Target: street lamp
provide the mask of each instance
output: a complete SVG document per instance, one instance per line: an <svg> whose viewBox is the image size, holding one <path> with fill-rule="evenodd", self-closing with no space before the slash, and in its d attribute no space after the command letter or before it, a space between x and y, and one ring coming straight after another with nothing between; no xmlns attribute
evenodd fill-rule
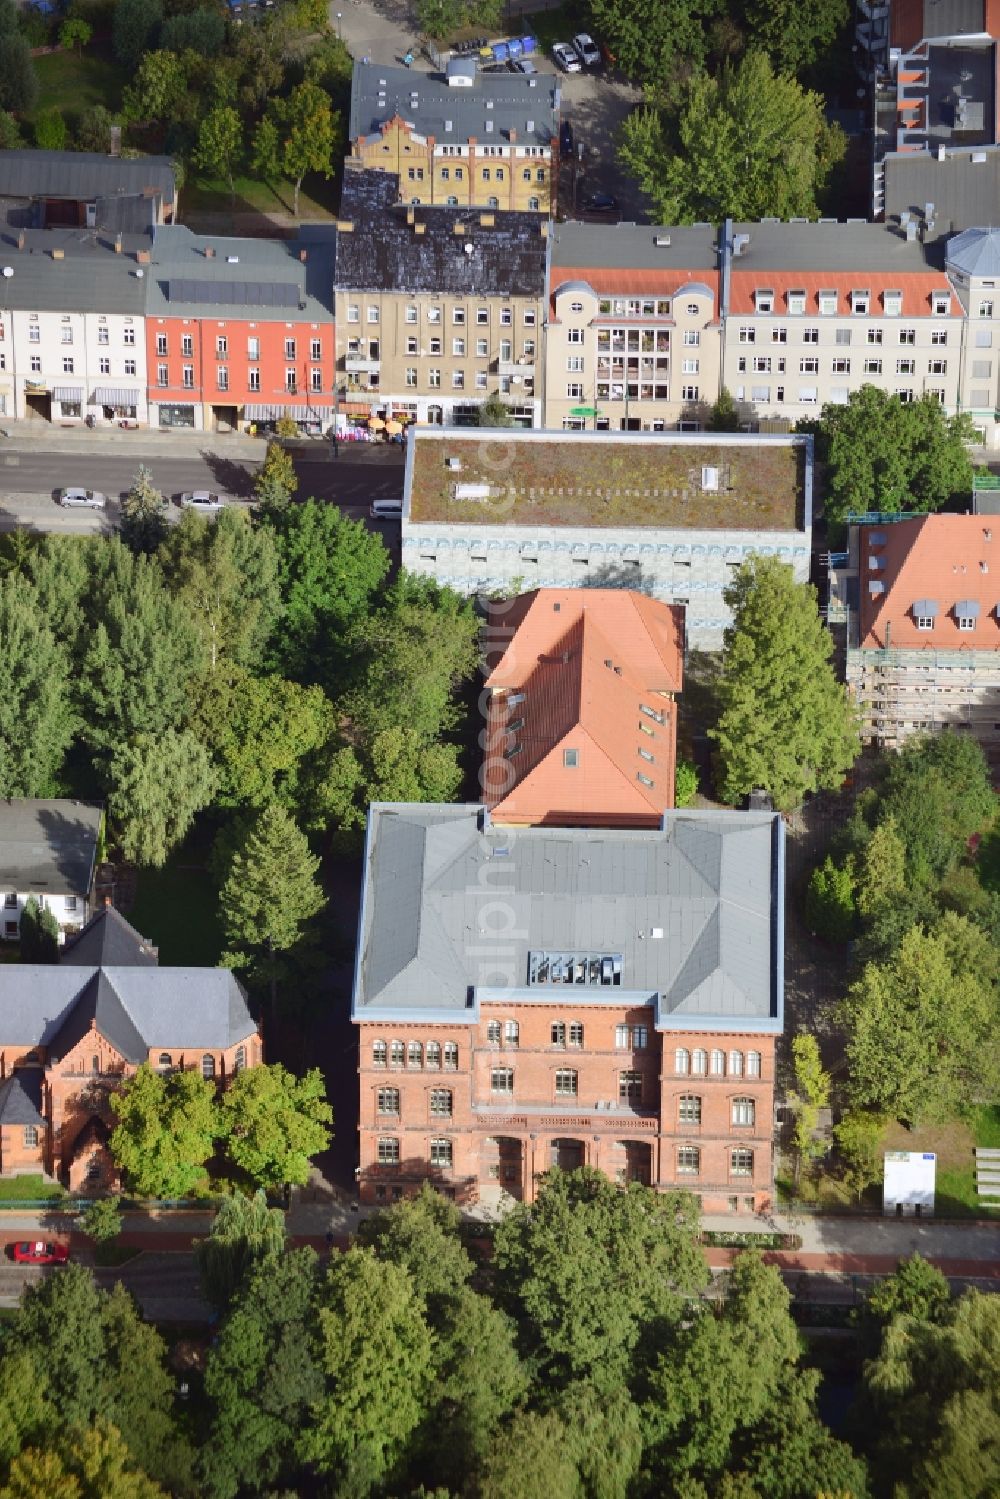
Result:
<svg viewBox="0 0 1000 1499"><path fill-rule="evenodd" d="M336 17L338 25L338 39L342 39L342 12L337 12Z"/></svg>

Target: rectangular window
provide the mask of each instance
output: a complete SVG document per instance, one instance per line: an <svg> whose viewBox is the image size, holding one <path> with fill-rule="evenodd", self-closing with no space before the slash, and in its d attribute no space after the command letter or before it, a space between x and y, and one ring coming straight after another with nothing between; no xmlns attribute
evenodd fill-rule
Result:
<svg viewBox="0 0 1000 1499"><path fill-rule="evenodd" d="M29 343L40 343L40 329L36 324L32 324L29 328Z"/></svg>
<svg viewBox="0 0 1000 1499"><path fill-rule="evenodd" d="M297 374L295 368L286 368L285 373L285 392L292 394L297 392Z"/></svg>
<svg viewBox="0 0 1000 1499"><path fill-rule="evenodd" d="M194 375L193 366L185 364L182 368L182 384L185 389L194 389Z"/></svg>
<svg viewBox="0 0 1000 1499"><path fill-rule="evenodd" d="M485 338L477 338L476 343L476 358L488 358L488 340Z"/></svg>
<svg viewBox="0 0 1000 1499"><path fill-rule="evenodd" d="M296 340L293 338L286 338L284 341L284 356L286 360L294 360L296 357Z"/></svg>
<svg viewBox="0 0 1000 1499"><path fill-rule="evenodd" d="M168 384L168 366L165 364L159 364L157 367L157 385L165 388Z"/></svg>
<svg viewBox="0 0 1000 1499"><path fill-rule="evenodd" d="M156 343L157 345L157 355L161 357L166 356L168 352L168 342L166 333L161 333L157 335Z"/></svg>
<svg viewBox="0 0 1000 1499"><path fill-rule="evenodd" d="M630 1070L619 1072L619 1101L635 1106L642 1103L643 1076L641 1072Z"/></svg>
<svg viewBox="0 0 1000 1499"><path fill-rule="evenodd" d="M379 324L379 308L377 304L368 304L367 309L367 322L370 324Z"/></svg>
<svg viewBox="0 0 1000 1499"><path fill-rule="evenodd" d="M812 374L818 373L819 363L817 357L802 357L799 362L799 372L803 374L807 373Z"/></svg>
<svg viewBox="0 0 1000 1499"><path fill-rule="evenodd" d="M135 376L137 371L135 359L126 359L124 362L124 372L126 376Z"/></svg>
<svg viewBox="0 0 1000 1499"><path fill-rule="evenodd" d="M452 312L452 321L454 325L460 326L464 326L466 317L465 307L453 307Z"/></svg>
<svg viewBox="0 0 1000 1499"><path fill-rule="evenodd" d="M583 356L577 355L567 356L567 371L571 373L582 373L584 369L584 361Z"/></svg>
<svg viewBox="0 0 1000 1499"><path fill-rule="evenodd" d="M247 356L250 361L257 361L260 357L260 341L258 336L249 336L247 342Z"/></svg>
<svg viewBox="0 0 1000 1499"><path fill-rule="evenodd" d="M64 374L74 374L74 359L71 357L64 357L62 361L62 369Z"/></svg>
<svg viewBox="0 0 1000 1499"><path fill-rule="evenodd" d="M514 1072L512 1068L492 1068L490 1076L490 1087L493 1094L504 1096L512 1096L514 1091Z"/></svg>
<svg viewBox="0 0 1000 1499"><path fill-rule="evenodd" d="M310 388L313 393L320 393L323 388L323 383L322 370L318 368L312 368L310 371Z"/></svg>
<svg viewBox="0 0 1000 1499"><path fill-rule="evenodd" d="M978 317L985 318L991 319L994 315L994 302L990 300L980 302L978 309Z"/></svg>
<svg viewBox="0 0 1000 1499"><path fill-rule="evenodd" d="M134 326L126 325L123 330L123 341L125 345L130 346L135 344L135 331Z"/></svg>
<svg viewBox="0 0 1000 1499"><path fill-rule="evenodd" d="M915 328L900 328L898 331L898 342L902 345L915 345Z"/></svg>
<svg viewBox="0 0 1000 1499"><path fill-rule="evenodd" d="M555 1074L555 1093L557 1097L576 1097L578 1093L578 1073L573 1069L558 1069Z"/></svg>
<svg viewBox="0 0 1000 1499"><path fill-rule="evenodd" d="M932 311L935 316L948 315L950 311L951 301L950 295L946 292L939 292L932 295Z"/></svg>
<svg viewBox="0 0 1000 1499"><path fill-rule="evenodd" d="M867 344L881 346L883 342L883 330L880 328L868 328L866 333Z"/></svg>
<svg viewBox="0 0 1000 1499"><path fill-rule="evenodd" d="M829 316L836 315L838 311L838 293L833 290L821 290L818 295L819 311L821 315Z"/></svg>
<svg viewBox="0 0 1000 1499"><path fill-rule="evenodd" d="M578 400L583 398L583 385L578 382L568 382L566 388L566 398Z"/></svg>
<svg viewBox="0 0 1000 1499"><path fill-rule="evenodd" d="M458 1068L459 1056L459 1051L457 1043L451 1042L445 1042L443 1048L444 1070L455 1070Z"/></svg>
<svg viewBox="0 0 1000 1499"><path fill-rule="evenodd" d="M430 1111L433 1116L440 1117L450 1117L453 1112L453 1096L450 1089L432 1089L430 1096Z"/></svg>
<svg viewBox="0 0 1000 1499"><path fill-rule="evenodd" d="M252 368L248 370L248 389L252 392L260 393L260 372L259 368Z"/></svg>
<svg viewBox="0 0 1000 1499"><path fill-rule="evenodd" d="M103 375L110 375L111 367L111 362L109 357L99 357L99 373Z"/></svg>
<svg viewBox="0 0 1000 1499"><path fill-rule="evenodd" d="M450 1169L453 1164L453 1148L452 1141L447 1139L433 1139L430 1146L430 1164L441 1169Z"/></svg>
<svg viewBox="0 0 1000 1499"><path fill-rule="evenodd" d="M398 1138L379 1138L377 1145L377 1160L380 1165L398 1165L400 1157L400 1144Z"/></svg>
<svg viewBox="0 0 1000 1499"><path fill-rule="evenodd" d="M217 388L221 391L228 391L229 387L229 374L227 366L219 366L217 369Z"/></svg>
<svg viewBox="0 0 1000 1499"><path fill-rule="evenodd" d="M942 376L947 374L947 361L943 359L934 359L929 362L929 374Z"/></svg>
<svg viewBox="0 0 1000 1499"><path fill-rule="evenodd" d="M227 358L228 350L228 338L224 335L216 336L216 356L220 358Z"/></svg>
<svg viewBox="0 0 1000 1499"><path fill-rule="evenodd" d="M405 322L408 324L416 324L418 320L418 310L416 306L408 305L405 310Z"/></svg>
<svg viewBox="0 0 1000 1499"><path fill-rule="evenodd" d="M699 385L682 385L681 390L682 399L686 401L697 402L699 399Z"/></svg>
<svg viewBox="0 0 1000 1499"><path fill-rule="evenodd" d="M753 1176L753 1151L748 1149L733 1149L730 1156L730 1174L734 1176L749 1177Z"/></svg>
<svg viewBox="0 0 1000 1499"><path fill-rule="evenodd" d="M37 1126L31 1125L25 1125L23 1128L23 1139L24 1147L29 1149L33 1148L37 1148L39 1140L38 1130Z"/></svg>
<svg viewBox="0 0 1000 1499"><path fill-rule="evenodd" d="M756 329L752 326L740 326L738 335L740 344L751 344L755 343L756 335Z"/></svg>
<svg viewBox="0 0 1000 1499"><path fill-rule="evenodd" d="M851 363L849 359L845 358L834 358L832 362L832 372L835 374L850 374L851 368Z"/></svg>
<svg viewBox="0 0 1000 1499"><path fill-rule="evenodd" d="M105 326L98 327L98 345L109 345L109 329Z"/></svg>
<svg viewBox="0 0 1000 1499"><path fill-rule="evenodd" d="M400 1091L396 1088L379 1088L377 1092L377 1113L382 1114L400 1115Z"/></svg>
<svg viewBox="0 0 1000 1499"><path fill-rule="evenodd" d="M529 327L534 327L536 324L536 311L532 308L524 309L523 316L523 325Z"/></svg>
<svg viewBox="0 0 1000 1499"><path fill-rule="evenodd" d="M803 315L806 309L806 293L802 290L795 290L787 292L787 304L789 313L793 315Z"/></svg>
<svg viewBox="0 0 1000 1499"><path fill-rule="evenodd" d="M441 385L441 369L432 368L428 372L428 383L431 388L439 388Z"/></svg>
<svg viewBox="0 0 1000 1499"><path fill-rule="evenodd" d="M312 338L310 342L310 358L313 360L319 360L322 356L322 344L320 338Z"/></svg>
<svg viewBox="0 0 1000 1499"><path fill-rule="evenodd" d="M915 360L911 358L905 358L896 360L896 373L899 374L911 375L915 373Z"/></svg>
<svg viewBox="0 0 1000 1499"><path fill-rule="evenodd" d="M37 355L32 355L30 358L30 368L32 373L41 373L41 357Z"/></svg>
<svg viewBox="0 0 1000 1499"><path fill-rule="evenodd" d="M489 311L488 307L478 307L476 311L476 323L480 326L485 326L489 324Z"/></svg>
<svg viewBox="0 0 1000 1499"><path fill-rule="evenodd" d="M566 1042L566 1026L565 1022L559 1021L553 1021L550 1026L550 1041L553 1046L565 1046Z"/></svg>
<svg viewBox="0 0 1000 1499"><path fill-rule="evenodd" d="M974 360L972 363L972 377L975 379L982 379L989 380L992 376L992 361L988 360Z"/></svg>
<svg viewBox="0 0 1000 1499"><path fill-rule="evenodd" d="M567 332L567 342L571 345L582 345L584 341L583 329L569 329Z"/></svg>
<svg viewBox="0 0 1000 1499"><path fill-rule="evenodd" d="M900 316L902 311L902 292L888 290L883 293L883 305L885 314L891 317Z"/></svg>
<svg viewBox="0 0 1000 1499"><path fill-rule="evenodd" d="M678 1174L687 1175L698 1175L700 1171L700 1149L692 1146L683 1146L678 1148L677 1155L677 1168Z"/></svg>
<svg viewBox="0 0 1000 1499"><path fill-rule="evenodd" d="M839 346L850 346L852 339L852 332L850 328L844 329L837 329L835 333L835 344Z"/></svg>
<svg viewBox="0 0 1000 1499"><path fill-rule="evenodd" d="M568 1038L569 1046L582 1047L584 1038L584 1027L582 1022L572 1022L569 1027Z"/></svg>
<svg viewBox="0 0 1000 1499"><path fill-rule="evenodd" d="M407 387L416 387L418 382L418 370L414 367L407 367L405 373L405 382Z"/></svg>
<svg viewBox="0 0 1000 1499"><path fill-rule="evenodd" d="M360 307L356 304L349 304L347 308L347 322L357 324L360 320Z"/></svg>
<svg viewBox="0 0 1000 1499"><path fill-rule="evenodd" d="M803 328L802 341L807 344L818 344L819 340L819 330L815 327Z"/></svg>
<svg viewBox="0 0 1000 1499"><path fill-rule="evenodd" d="M948 335L947 330L934 329L931 334L931 344L934 346L946 346L948 341Z"/></svg>
<svg viewBox="0 0 1000 1499"><path fill-rule="evenodd" d="M466 340L462 337L455 337L452 341L452 351L453 357L464 357L466 350Z"/></svg>
<svg viewBox="0 0 1000 1499"><path fill-rule="evenodd" d="M695 1125L700 1125L702 1118L702 1099L698 1096L686 1095L681 1097L678 1102L678 1120L680 1124Z"/></svg>
<svg viewBox="0 0 1000 1499"><path fill-rule="evenodd" d="M182 349L181 347L182 357L187 358L193 356L193 336L189 334L184 334L181 339Z"/></svg>
<svg viewBox="0 0 1000 1499"><path fill-rule="evenodd" d="M464 389L464 371L457 370L452 372L452 389Z"/></svg>
<svg viewBox="0 0 1000 1499"><path fill-rule="evenodd" d="M864 374L870 374L881 375L882 371L882 360L879 358L867 358L864 362Z"/></svg>

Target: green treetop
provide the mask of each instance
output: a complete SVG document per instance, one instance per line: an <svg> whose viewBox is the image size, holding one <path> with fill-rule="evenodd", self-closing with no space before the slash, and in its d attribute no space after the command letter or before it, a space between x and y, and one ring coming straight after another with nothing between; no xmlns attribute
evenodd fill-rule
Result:
<svg viewBox="0 0 1000 1499"><path fill-rule="evenodd" d="M194 1254L207 1298L221 1311L225 1310L259 1267L273 1264L284 1254L286 1239L284 1216L280 1209L269 1207L264 1190L258 1190L251 1198L237 1192L223 1199L213 1220L209 1236L195 1243ZM251 1069L236 1076L233 1083L259 1069Z"/></svg>
<svg viewBox="0 0 1000 1499"><path fill-rule="evenodd" d="M227 507L213 520L189 510L170 532L159 553L173 595L184 605L199 629L210 671L215 671L224 661L251 668L259 663L280 608L276 553L272 534L267 527L254 528L245 510Z"/></svg>
<svg viewBox="0 0 1000 1499"><path fill-rule="evenodd" d="M34 589L22 577L10 576L0 581L0 704L0 782L6 797L37 797L53 794L56 778L74 731L74 716L70 698L68 653L51 632Z"/></svg>
<svg viewBox="0 0 1000 1499"><path fill-rule="evenodd" d="M326 1149L330 1142L333 1111L328 1103L322 1074L315 1067L298 1079L279 1063L247 1069L235 1075L220 1102L220 1117L229 1159L259 1188L273 1188L305 1184L309 1177L311 1158Z"/></svg>
<svg viewBox="0 0 1000 1499"><path fill-rule="evenodd" d="M127 546L136 553L154 553L167 534L167 503L161 492L154 486L149 468L140 465L133 484L121 504L120 535Z"/></svg>
<svg viewBox="0 0 1000 1499"><path fill-rule="evenodd" d="M121 743L113 749L108 766L109 789L107 807L115 839L125 860L143 865L161 868L172 849L184 840L197 813L211 802L219 779L204 746L190 731L168 729L158 736L140 734L130 743Z"/></svg>
<svg viewBox="0 0 1000 1499"><path fill-rule="evenodd" d="M110 1106L118 1121L109 1141L112 1156L123 1173L131 1190L141 1196L165 1199L181 1198L204 1189L208 1182L204 1164L212 1155L217 1129L214 1088L196 1070L188 1069L161 1074L145 1063L110 1098Z"/></svg>

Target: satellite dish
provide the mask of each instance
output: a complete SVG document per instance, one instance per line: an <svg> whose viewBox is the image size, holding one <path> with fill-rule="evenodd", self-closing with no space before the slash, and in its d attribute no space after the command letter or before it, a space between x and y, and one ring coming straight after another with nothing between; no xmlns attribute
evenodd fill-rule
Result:
<svg viewBox="0 0 1000 1499"><path fill-rule="evenodd" d="M2 275L6 280L14 276L14 268L6 264L2 269Z"/></svg>
<svg viewBox="0 0 1000 1499"><path fill-rule="evenodd" d="M136 279L143 279L144 275L144 270L141 268L139 268L134 272Z"/></svg>
<svg viewBox="0 0 1000 1499"><path fill-rule="evenodd" d="M467 255L471 256L474 252L474 248L475 248L473 243L466 243L464 246L464 251Z"/></svg>

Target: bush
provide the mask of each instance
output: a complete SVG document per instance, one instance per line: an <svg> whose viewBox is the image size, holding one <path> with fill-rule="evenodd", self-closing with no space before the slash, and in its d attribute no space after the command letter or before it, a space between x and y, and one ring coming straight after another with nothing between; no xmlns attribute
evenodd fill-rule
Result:
<svg viewBox="0 0 1000 1499"><path fill-rule="evenodd" d="M698 776L696 768L693 763L684 759L678 759L675 774L675 807L680 808L689 807L698 791Z"/></svg>
<svg viewBox="0 0 1000 1499"><path fill-rule="evenodd" d="M34 132L36 145L41 149L58 151L66 148L68 137L67 125L59 109L52 108L39 114L35 122Z"/></svg>
<svg viewBox="0 0 1000 1499"><path fill-rule="evenodd" d="M853 936L855 921L854 882L852 872L847 865L837 866L828 854L823 864L814 869L806 892L805 917L807 926L815 935L832 942L845 943Z"/></svg>

